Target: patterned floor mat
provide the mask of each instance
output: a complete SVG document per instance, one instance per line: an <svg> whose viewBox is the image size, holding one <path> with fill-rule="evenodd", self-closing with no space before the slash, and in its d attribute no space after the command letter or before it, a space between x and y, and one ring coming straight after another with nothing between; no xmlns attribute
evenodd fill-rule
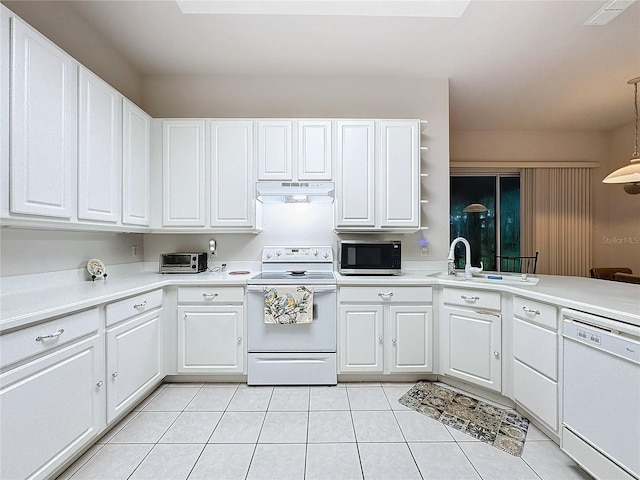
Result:
<svg viewBox="0 0 640 480"><path fill-rule="evenodd" d="M460 393L437 383L425 381L420 381L397 401L403 405L439 421L477 439L515 456L521 456L527 433L529 421L514 410L500 408Z"/></svg>

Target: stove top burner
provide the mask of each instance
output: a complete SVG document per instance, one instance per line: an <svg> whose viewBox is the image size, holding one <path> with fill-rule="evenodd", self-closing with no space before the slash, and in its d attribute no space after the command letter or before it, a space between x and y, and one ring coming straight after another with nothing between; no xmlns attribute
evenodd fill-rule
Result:
<svg viewBox="0 0 640 480"><path fill-rule="evenodd" d="M305 271L299 274L286 271L281 272L263 272L255 276L249 280L250 284L320 284L334 284L336 280L332 272L321 271L315 272Z"/></svg>

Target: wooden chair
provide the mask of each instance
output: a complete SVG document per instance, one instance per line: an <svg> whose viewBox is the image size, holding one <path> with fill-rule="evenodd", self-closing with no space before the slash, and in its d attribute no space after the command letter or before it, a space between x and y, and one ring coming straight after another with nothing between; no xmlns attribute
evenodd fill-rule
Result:
<svg viewBox="0 0 640 480"><path fill-rule="evenodd" d="M633 273L631 269L626 267L596 267L590 269L590 278L609 280L614 280L614 275L617 273L622 273L631 274Z"/></svg>
<svg viewBox="0 0 640 480"><path fill-rule="evenodd" d="M640 284L640 275L634 275L630 273L619 272L615 272L613 276L613 280L620 282L631 283L636 284Z"/></svg>
<svg viewBox="0 0 640 480"><path fill-rule="evenodd" d="M533 274L536 273L537 264L539 252L535 252L535 256L508 256L496 255L496 267L498 272L509 272Z"/></svg>

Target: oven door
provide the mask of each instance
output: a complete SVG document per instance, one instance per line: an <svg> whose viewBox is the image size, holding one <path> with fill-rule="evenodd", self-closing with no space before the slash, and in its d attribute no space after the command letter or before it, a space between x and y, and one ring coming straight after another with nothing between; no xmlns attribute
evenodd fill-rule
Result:
<svg viewBox="0 0 640 480"><path fill-rule="evenodd" d="M264 285L248 285L248 296L247 320L248 352L336 352L337 337L337 287L333 285L314 285L313 321L308 324L265 324L264 319Z"/></svg>

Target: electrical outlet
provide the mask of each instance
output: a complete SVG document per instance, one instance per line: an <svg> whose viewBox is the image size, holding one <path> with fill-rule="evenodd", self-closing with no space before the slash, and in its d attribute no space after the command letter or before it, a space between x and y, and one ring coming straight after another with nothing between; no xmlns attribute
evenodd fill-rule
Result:
<svg viewBox="0 0 640 480"><path fill-rule="evenodd" d="M136 245L132 245L131 250L131 256L134 258L138 256L138 246Z"/></svg>
<svg viewBox="0 0 640 480"><path fill-rule="evenodd" d="M216 242L214 239L210 239L209 242L209 251L213 254L215 254L216 250Z"/></svg>

